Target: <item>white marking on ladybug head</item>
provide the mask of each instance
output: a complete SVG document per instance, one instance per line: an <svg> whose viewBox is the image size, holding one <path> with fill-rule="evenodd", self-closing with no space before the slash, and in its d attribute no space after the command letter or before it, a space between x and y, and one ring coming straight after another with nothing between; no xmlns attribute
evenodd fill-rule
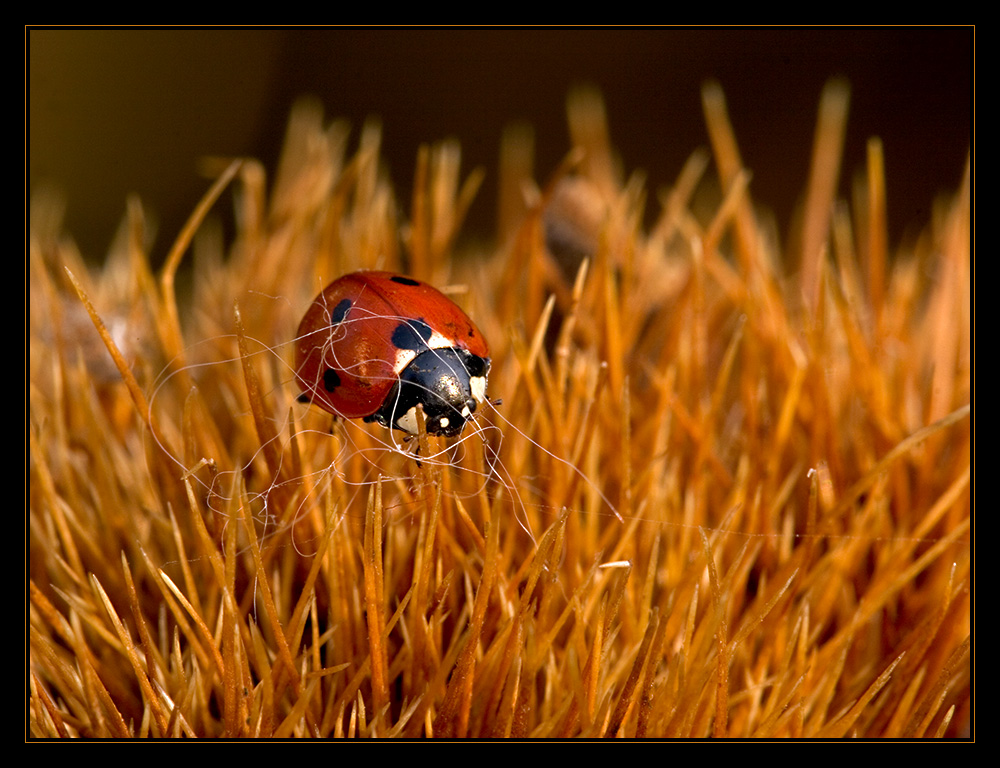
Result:
<svg viewBox="0 0 1000 768"><path fill-rule="evenodd" d="M412 407L396 420L396 426L405 431L411 434L418 434L418 424L416 411L416 407Z"/></svg>
<svg viewBox="0 0 1000 768"><path fill-rule="evenodd" d="M483 376L469 378L472 397L477 401L481 403L486 402L486 395L487 379Z"/></svg>

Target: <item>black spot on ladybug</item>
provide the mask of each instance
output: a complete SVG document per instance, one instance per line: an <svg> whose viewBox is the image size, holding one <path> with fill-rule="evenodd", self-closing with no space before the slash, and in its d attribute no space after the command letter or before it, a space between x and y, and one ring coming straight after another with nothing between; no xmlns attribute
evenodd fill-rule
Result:
<svg viewBox="0 0 1000 768"><path fill-rule="evenodd" d="M391 276L390 281L401 285L412 286L418 286L421 284L419 282L410 278L400 275L396 275L392 277Z"/></svg>
<svg viewBox="0 0 1000 768"><path fill-rule="evenodd" d="M341 380L339 375L335 369L327 368L323 374L323 384L327 392L332 392L341 385Z"/></svg>
<svg viewBox="0 0 1000 768"><path fill-rule="evenodd" d="M341 323L345 318L353 303L350 299L344 298L332 309L330 316L330 322L333 327Z"/></svg>
<svg viewBox="0 0 1000 768"><path fill-rule="evenodd" d="M393 346L398 349L407 350L422 351L427 348L427 343L433 334L433 329L422 319L417 319L398 324L392 334L391 339Z"/></svg>

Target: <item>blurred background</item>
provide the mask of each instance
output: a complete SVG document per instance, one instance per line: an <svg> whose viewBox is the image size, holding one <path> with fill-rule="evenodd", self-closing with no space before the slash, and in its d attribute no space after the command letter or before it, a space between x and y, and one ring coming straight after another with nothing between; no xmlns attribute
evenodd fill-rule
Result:
<svg viewBox="0 0 1000 768"><path fill-rule="evenodd" d="M54 185L67 200L66 227L87 257L102 259L123 216L127 196L135 192L160 222L153 257L161 258L209 183L197 175L200 156L254 156L273 174L292 104L301 95L318 96L328 116L347 118L356 130L371 116L382 122L384 156L402 205L407 209L418 145L457 137L463 150L463 175L478 165L488 174L466 227L470 234L493 234L499 145L504 126L516 120L531 124L536 134L536 177L543 181L568 150L565 104L570 87L583 81L598 86L604 95L612 138L627 171L644 170L650 192L671 184L692 150L708 144L699 93L705 78L717 78L725 92L755 201L771 206L784 232L806 180L818 99L828 77L845 75L852 89L841 189L847 196L852 174L864 168L866 140L879 135L885 147L891 244L928 219L934 195L957 188L972 141L974 31L971 27L848 29L385 29L26 29L27 195L42 185Z"/></svg>

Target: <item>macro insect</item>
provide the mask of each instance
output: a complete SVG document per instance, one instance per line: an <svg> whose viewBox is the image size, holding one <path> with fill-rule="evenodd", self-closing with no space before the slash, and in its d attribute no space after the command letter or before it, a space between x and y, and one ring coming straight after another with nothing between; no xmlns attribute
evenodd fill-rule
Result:
<svg viewBox="0 0 1000 768"><path fill-rule="evenodd" d="M328 285L312 302L298 327L295 370L302 393L298 400L316 405L337 416L350 419L359 418L414 435L418 432L417 407L422 407L427 433L452 437L460 434L480 403L485 403L490 361L488 343L473 322L451 299L423 281L391 272L361 271L341 276Z"/></svg>

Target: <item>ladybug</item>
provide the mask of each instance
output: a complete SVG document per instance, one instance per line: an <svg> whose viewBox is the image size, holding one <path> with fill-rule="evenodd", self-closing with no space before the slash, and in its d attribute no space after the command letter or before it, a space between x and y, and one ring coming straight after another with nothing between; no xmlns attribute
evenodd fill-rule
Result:
<svg viewBox="0 0 1000 768"><path fill-rule="evenodd" d="M423 407L427 433L452 437L459 435L479 404L485 402L490 361L488 343L472 321L456 304L426 282L392 272L360 271L338 277L317 296L307 310L298 328L295 371L301 389L300 402L311 403L342 418L358 418L412 434L418 433L417 406Z"/></svg>

